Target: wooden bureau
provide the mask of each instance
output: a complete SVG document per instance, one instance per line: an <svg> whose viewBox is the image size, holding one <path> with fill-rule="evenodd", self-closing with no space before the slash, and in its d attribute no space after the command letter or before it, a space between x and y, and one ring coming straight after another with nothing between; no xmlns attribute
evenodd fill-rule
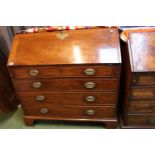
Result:
<svg viewBox="0 0 155 155"><path fill-rule="evenodd" d="M119 38L117 28L97 28L97 29L58 31L40 33L30 34L17 34L14 39L8 62L8 67L17 93L24 111L25 115L24 117L26 125L33 125L34 120L59 120L82 121L95 121L104 123L109 128L115 128L117 123L117 118L116 114L118 98L121 67L121 60Z"/></svg>
<svg viewBox="0 0 155 155"><path fill-rule="evenodd" d="M15 94L15 90L14 90L8 70L4 63L3 64L2 60L0 55L0 117L3 114L14 111L17 109L18 102Z"/></svg>
<svg viewBox="0 0 155 155"><path fill-rule="evenodd" d="M155 128L155 32L130 32L129 35L128 41L127 43L123 42L121 42L122 52L122 69L123 67L122 76L122 82L120 95L121 111L121 124L122 128Z"/></svg>

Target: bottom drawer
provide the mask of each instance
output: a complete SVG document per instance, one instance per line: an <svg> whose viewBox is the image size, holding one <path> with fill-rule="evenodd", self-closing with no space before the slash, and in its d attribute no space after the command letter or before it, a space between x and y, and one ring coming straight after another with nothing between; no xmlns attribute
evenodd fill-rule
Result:
<svg viewBox="0 0 155 155"><path fill-rule="evenodd" d="M155 114L154 116L152 115L128 115L128 121L127 125L132 126L132 125L135 126L140 126L145 127L146 126L155 127Z"/></svg>
<svg viewBox="0 0 155 155"><path fill-rule="evenodd" d="M97 106L93 107L87 106L73 106L75 107L69 106L45 106L39 105L41 106L33 106L25 107L23 108L25 115L35 116L50 117L57 118L61 119L60 118L85 119L94 119L111 118L116 118L116 107L114 106Z"/></svg>

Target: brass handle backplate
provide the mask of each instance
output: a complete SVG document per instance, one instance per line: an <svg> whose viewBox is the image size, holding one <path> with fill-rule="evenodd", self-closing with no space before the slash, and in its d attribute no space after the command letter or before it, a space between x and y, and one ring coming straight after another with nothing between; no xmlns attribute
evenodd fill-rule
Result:
<svg viewBox="0 0 155 155"><path fill-rule="evenodd" d="M39 111L43 114L44 114L48 113L48 109L44 108L43 108Z"/></svg>
<svg viewBox="0 0 155 155"><path fill-rule="evenodd" d="M97 99L93 96L86 96L85 99L86 102L90 102L90 103L95 101Z"/></svg>
<svg viewBox="0 0 155 155"><path fill-rule="evenodd" d="M35 69L33 69L29 71L29 75L33 77L37 76L39 73L39 71Z"/></svg>
<svg viewBox="0 0 155 155"><path fill-rule="evenodd" d="M42 83L40 82L33 82L32 85L32 87L37 89L41 87L42 85Z"/></svg>
<svg viewBox="0 0 155 155"><path fill-rule="evenodd" d="M151 104L150 103L150 108L151 110L155 110L155 103Z"/></svg>
<svg viewBox="0 0 155 155"><path fill-rule="evenodd" d="M152 125L155 125L155 118L154 117L150 117L152 118L149 118L145 121L148 121L146 122Z"/></svg>
<svg viewBox="0 0 155 155"><path fill-rule="evenodd" d="M85 75L95 75L96 71L92 68L88 68L84 70Z"/></svg>
<svg viewBox="0 0 155 155"><path fill-rule="evenodd" d="M138 84L137 83L137 77L135 75L132 79L133 86L134 85Z"/></svg>
<svg viewBox="0 0 155 155"><path fill-rule="evenodd" d="M88 110L87 109L86 114L90 116L95 115L96 111L95 113L95 110Z"/></svg>
<svg viewBox="0 0 155 155"><path fill-rule="evenodd" d="M85 88L90 89L95 88L96 87L96 83L92 82L86 82L85 84Z"/></svg>
<svg viewBox="0 0 155 155"><path fill-rule="evenodd" d="M44 101L45 100L45 96L41 95L37 95L39 96L36 96L36 100L39 101Z"/></svg>

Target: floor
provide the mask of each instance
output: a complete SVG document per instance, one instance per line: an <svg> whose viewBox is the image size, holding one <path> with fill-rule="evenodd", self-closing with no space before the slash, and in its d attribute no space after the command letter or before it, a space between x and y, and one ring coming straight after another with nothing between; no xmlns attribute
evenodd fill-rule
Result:
<svg viewBox="0 0 155 155"><path fill-rule="evenodd" d="M55 121L37 121L33 127L29 127L25 126L23 119L23 112L20 106L17 111L7 114L4 115L0 117L0 128L3 129L104 129L104 126L101 124L95 123L77 122L73 122Z"/></svg>

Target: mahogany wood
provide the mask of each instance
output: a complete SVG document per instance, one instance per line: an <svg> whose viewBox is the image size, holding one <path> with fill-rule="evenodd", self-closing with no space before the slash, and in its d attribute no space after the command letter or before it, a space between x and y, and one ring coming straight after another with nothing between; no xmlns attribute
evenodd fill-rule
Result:
<svg viewBox="0 0 155 155"><path fill-rule="evenodd" d="M26 115L35 116L49 117L58 118L58 117L63 118L81 119L95 119L106 118L108 119L117 117L116 116L116 107L114 106L61 106L63 105L59 106L43 105L34 106L36 105L30 105L28 106L23 106L24 112ZM95 112L95 114L91 115L86 114L87 110L94 110ZM48 110L48 111L49 112L44 114L39 111L43 108L44 108Z"/></svg>
<svg viewBox="0 0 155 155"><path fill-rule="evenodd" d="M118 30L115 28L100 28L96 29L81 30L69 31L57 31L44 33L28 34L19 34L15 36L12 46L8 62L9 71L25 114L24 118L26 125L31 126L35 120L60 120L100 122L106 124L107 128L116 128L117 122L117 116L116 116L121 68L121 60ZM85 101L85 96L93 96L96 100L91 103ZM37 101L36 97L40 95L39 100L43 98L43 101Z"/></svg>
<svg viewBox="0 0 155 155"><path fill-rule="evenodd" d="M66 66L59 65L55 67L53 66L36 66L18 67L12 67L11 69L12 75L16 78L52 78L53 76L56 77L92 77L92 76L88 75L86 75L84 71L88 68L91 68L95 70L95 75L94 73L93 77L115 77L119 77L120 73L120 66L116 64L115 66L110 65L106 64L108 65L77 65L73 67L72 65L64 65ZM30 76L29 72L33 69L38 70L39 72L39 74L35 77Z"/></svg>
<svg viewBox="0 0 155 155"><path fill-rule="evenodd" d="M116 64L121 63L121 59L118 34L118 30L115 28L99 28L97 29L80 30L72 31L64 31L69 36L63 39L62 39L57 36L61 33L61 31L57 31L46 33L26 34L16 35L13 42L8 62L8 66L14 66L39 65L43 65L78 64Z"/></svg>
<svg viewBox="0 0 155 155"><path fill-rule="evenodd" d="M118 94L115 92L93 92L87 91L89 92L54 92L50 93L40 92L38 93L30 92L25 93L27 92L22 93L20 92L19 91L18 96L23 105L27 106L30 105L43 105L47 104L52 106L53 105L73 105L77 106L78 105L85 106L90 105L88 106L105 105L116 105L116 102ZM91 96L95 97L95 101L90 102L86 101L86 97ZM38 96L44 96L45 99L41 101L36 100L37 95Z"/></svg>
<svg viewBox="0 0 155 155"><path fill-rule="evenodd" d="M16 85L16 90L19 91L25 92L26 91L38 92L42 91L46 92L55 91L60 91L58 90L65 91L103 91L117 91L119 86L119 78L81 78L65 78L61 77L61 78L40 79L29 79L23 80L19 79L17 80L13 80L14 85ZM85 82L94 82L96 86L93 88L86 88L85 84L87 83ZM39 82L41 83L41 87L40 88L36 88L32 87L32 84L35 82Z"/></svg>

